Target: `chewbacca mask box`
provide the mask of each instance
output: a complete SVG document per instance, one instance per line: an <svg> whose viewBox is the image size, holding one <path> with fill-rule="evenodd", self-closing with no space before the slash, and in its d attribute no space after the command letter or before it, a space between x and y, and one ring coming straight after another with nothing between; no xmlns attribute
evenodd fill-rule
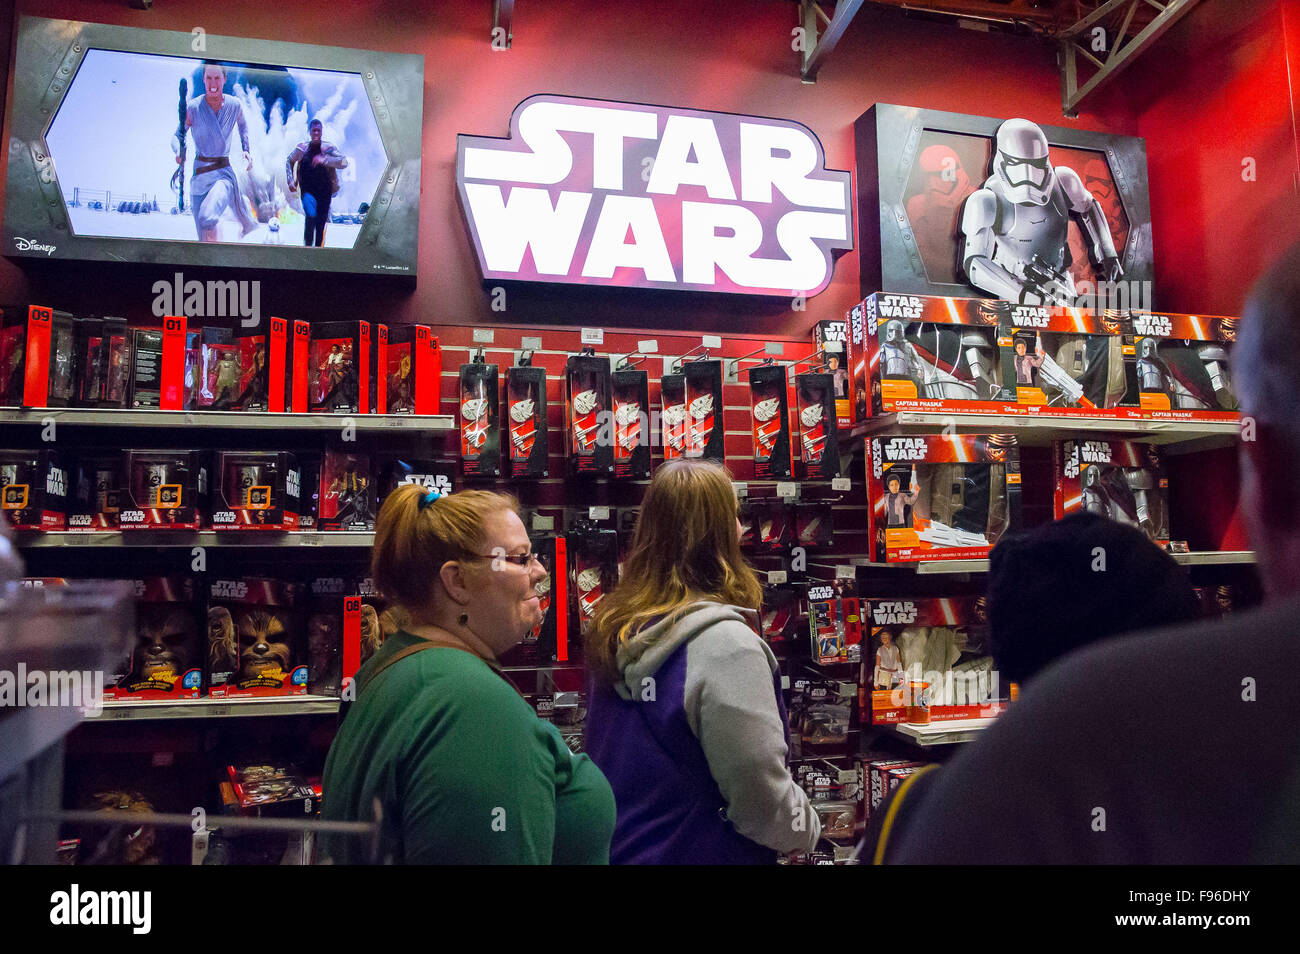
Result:
<svg viewBox="0 0 1300 954"><path fill-rule="evenodd" d="M126 659L105 691L105 699L156 699L160 700L197 699L201 694L203 678L202 628L192 580L184 577L154 577L134 580L136 600L136 640L130 656Z"/></svg>
<svg viewBox="0 0 1300 954"><path fill-rule="evenodd" d="M265 579L229 579L211 581L208 591L207 636L210 696L214 698L296 695L307 694L309 682L305 648L298 632L295 610L298 588L295 584Z"/></svg>

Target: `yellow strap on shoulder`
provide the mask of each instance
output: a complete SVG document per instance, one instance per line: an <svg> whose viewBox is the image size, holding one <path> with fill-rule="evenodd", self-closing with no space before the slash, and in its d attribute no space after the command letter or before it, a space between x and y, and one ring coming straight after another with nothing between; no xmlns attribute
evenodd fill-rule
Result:
<svg viewBox="0 0 1300 954"><path fill-rule="evenodd" d="M910 788L915 781L932 770L938 768L939 764L930 764L922 767L906 778L904 782L889 800L886 815L876 847L873 859L873 865L880 866L884 864L884 859L893 824L899 809Z"/></svg>

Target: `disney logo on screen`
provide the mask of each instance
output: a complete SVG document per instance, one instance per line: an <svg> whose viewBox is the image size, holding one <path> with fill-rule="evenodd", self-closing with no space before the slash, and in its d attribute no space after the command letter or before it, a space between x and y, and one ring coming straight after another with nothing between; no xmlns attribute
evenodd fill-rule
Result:
<svg viewBox="0 0 1300 954"><path fill-rule="evenodd" d="M15 247L19 251L43 252L48 256L53 254L56 250L58 246L43 244L33 239L15 236Z"/></svg>
<svg viewBox="0 0 1300 954"><path fill-rule="evenodd" d="M798 122L706 111L541 95L522 101L512 113L509 137L458 136L457 181L460 198L484 278L783 296L817 294L830 283L834 253L853 248L849 172L827 169L820 141Z"/></svg>

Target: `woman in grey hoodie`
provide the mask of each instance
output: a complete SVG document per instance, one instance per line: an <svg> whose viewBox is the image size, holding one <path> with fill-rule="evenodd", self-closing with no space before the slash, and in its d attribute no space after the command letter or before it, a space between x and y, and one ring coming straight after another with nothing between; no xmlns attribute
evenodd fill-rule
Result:
<svg viewBox="0 0 1300 954"><path fill-rule="evenodd" d="M773 863L779 853L812 850L820 834L818 817L788 769L788 728L777 661L756 630L761 586L740 552L737 500L727 471L710 461L678 459L659 467L643 501L632 547L618 587L603 599L584 639L591 677L585 749L613 787L618 811L610 862L712 864Z"/></svg>

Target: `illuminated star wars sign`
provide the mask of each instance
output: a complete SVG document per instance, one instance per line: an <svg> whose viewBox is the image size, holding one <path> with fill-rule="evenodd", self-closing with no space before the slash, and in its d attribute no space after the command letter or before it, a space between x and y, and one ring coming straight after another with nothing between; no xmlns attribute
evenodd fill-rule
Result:
<svg viewBox="0 0 1300 954"><path fill-rule="evenodd" d="M834 253L853 248L849 172L825 169L822 146L810 130L794 121L538 94L514 109L508 138L458 136L457 187L484 278L783 296L817 294L830 283Z"/></svg>

